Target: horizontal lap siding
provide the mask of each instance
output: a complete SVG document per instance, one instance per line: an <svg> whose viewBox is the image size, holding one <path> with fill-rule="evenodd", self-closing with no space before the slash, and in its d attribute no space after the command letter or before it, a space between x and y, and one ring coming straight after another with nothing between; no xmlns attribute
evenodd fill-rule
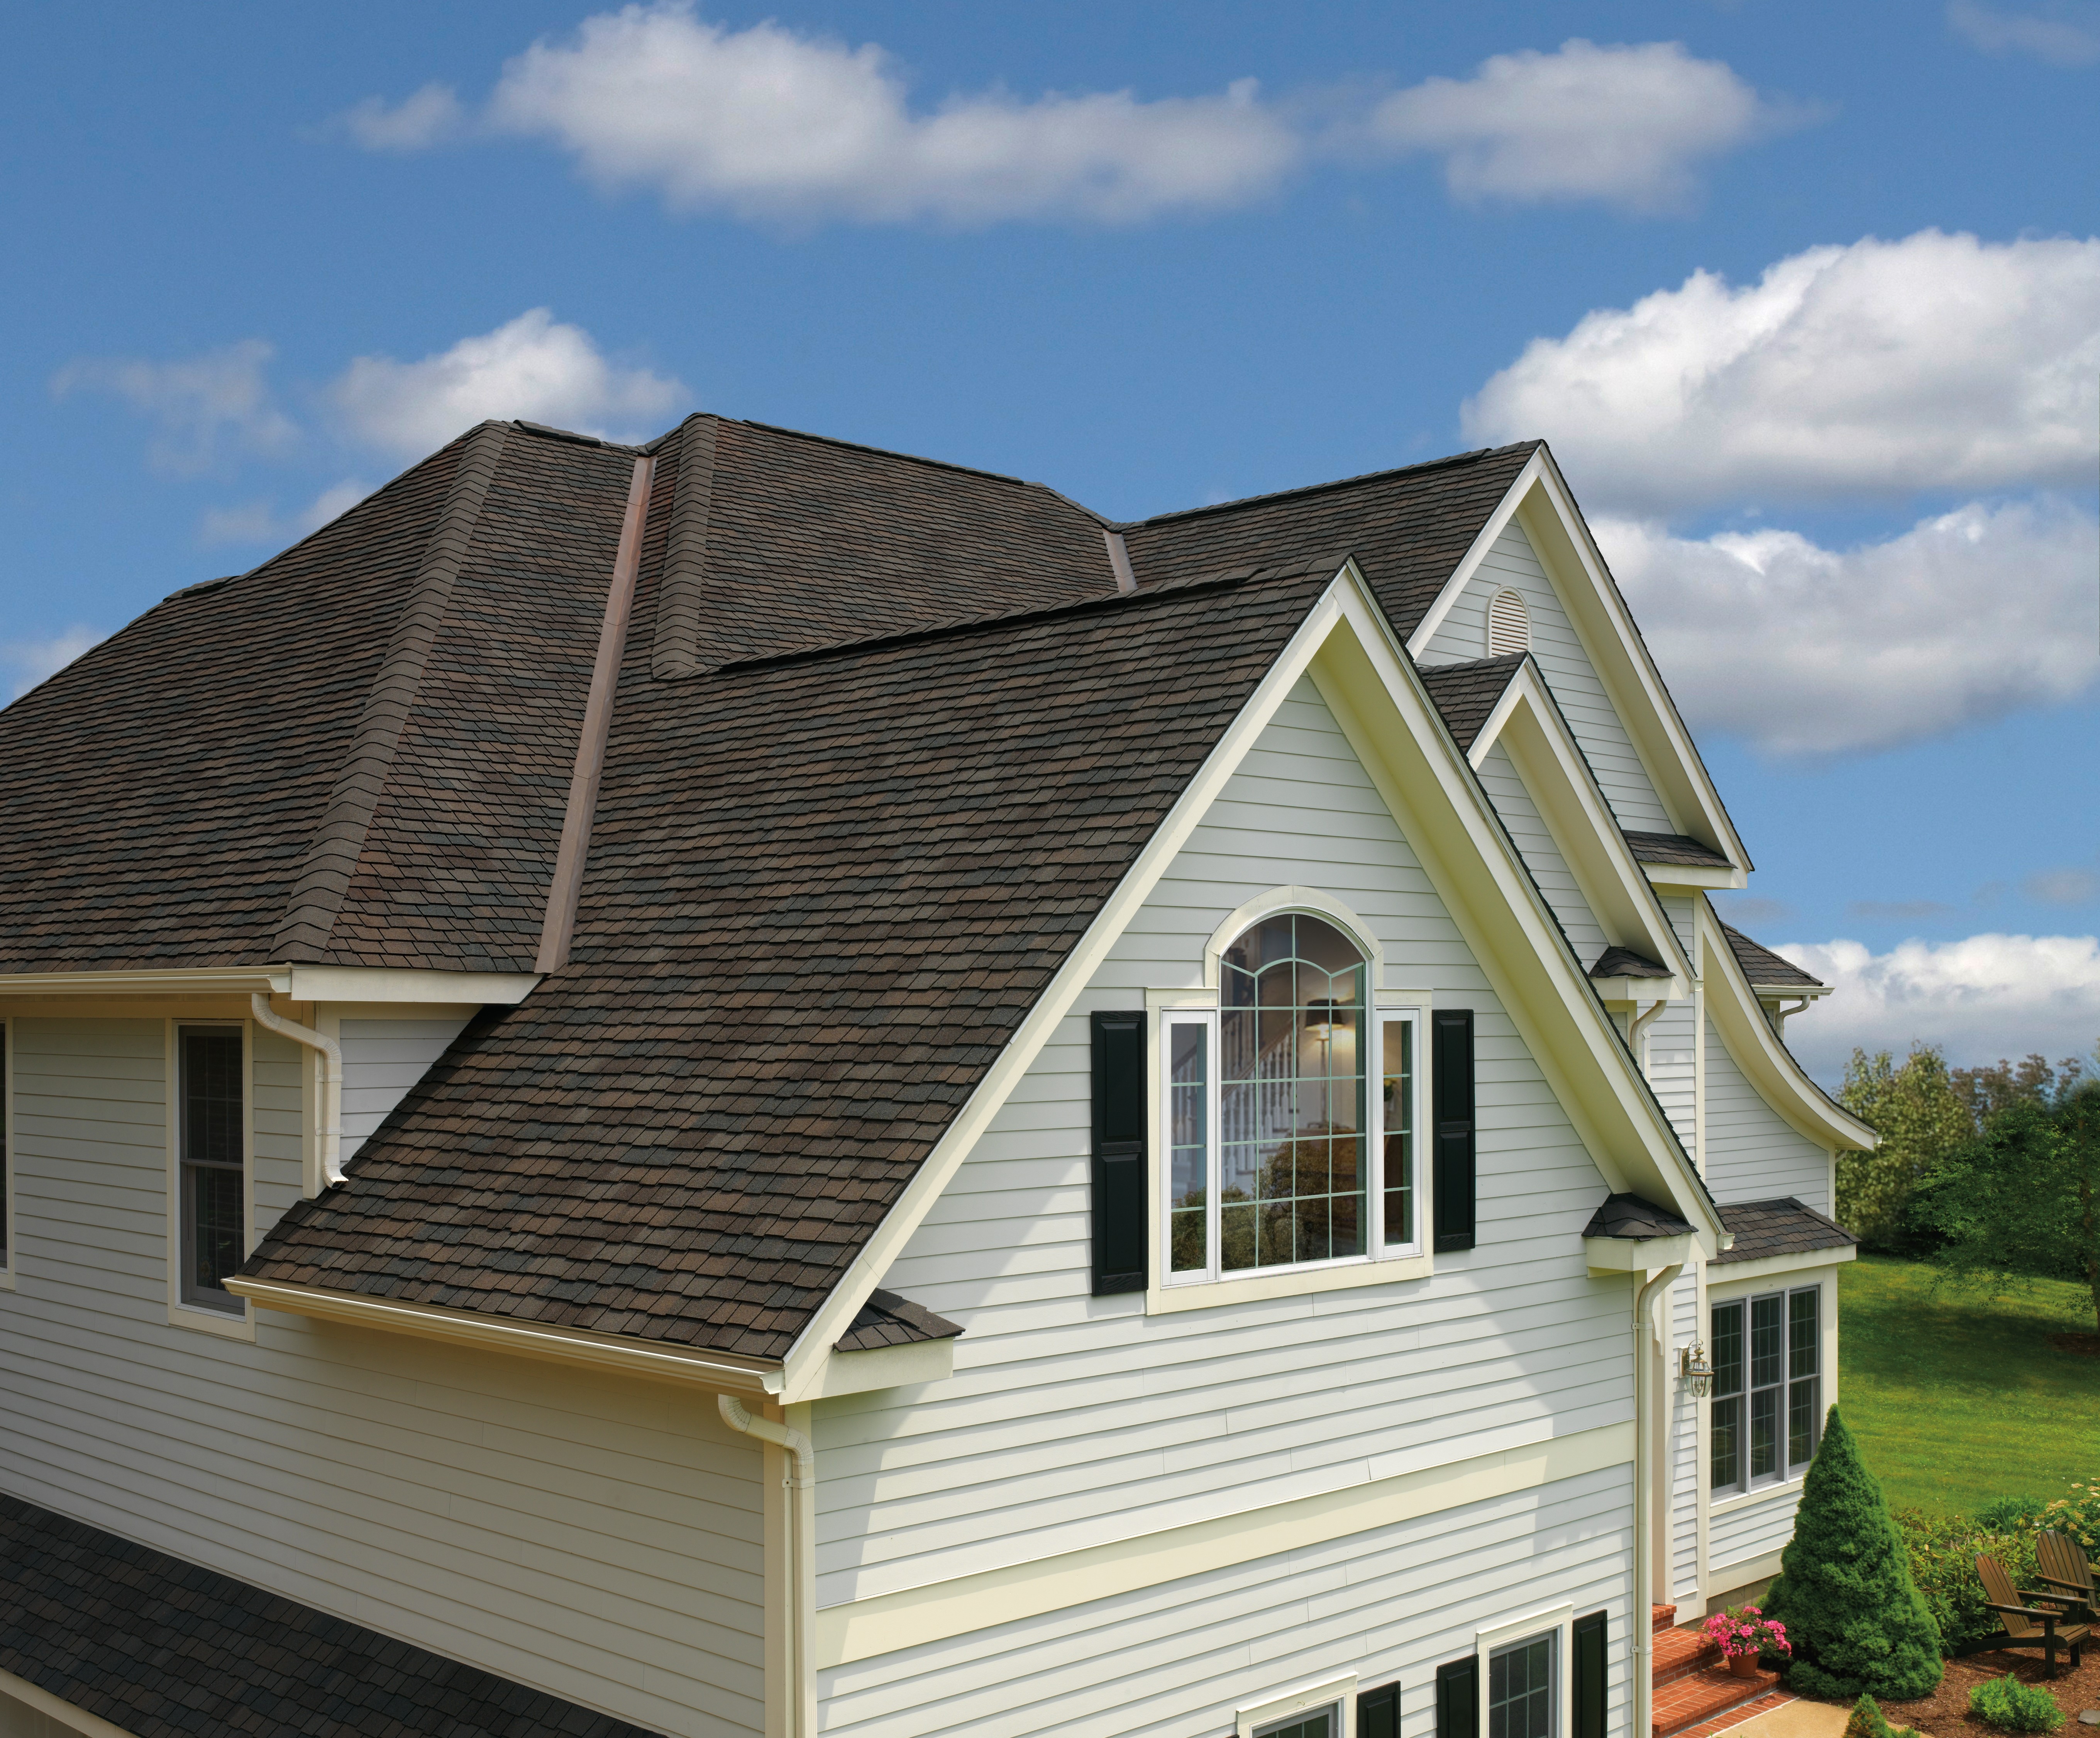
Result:
<svg viewBox="0 0 2100 1738"><path fill-rule="evenodd" d="M1677 1134L1688 1152L1694 1148L1696 1124L1696 1065L1698 1013L1693 1000L1685 998L1670 1002L1651 1022L1643 1034L1645 1074Z"/></svg>
<svg viewBox="0 0 2100 1738"><path fill-rule="evenodd" d="M1802 1488L1797 1480L1736 1506L1715 1511L1710 1519L1710 1587L1715 1594L1732 1590L1729 1571L1783 1549L1790 1539Z"/></svg>
<svg viewBox="0 0 2100 1738"><path fill-rule="evenodd" d="M1233 1709L1339 1669L1356 1669L1363 1688L1399 1678L1406 1738L1428 1738L1434 1730L1433 1671L1437 1662L1471 1654L1477 1630L1561 1601L1610 1613L1608 1730L1623 1731L1630 1707L1626 1661L1630 1542L1630 1468L1617 1467L1494 1499L849 1665L823 1674L826 1733L861 1738L957 1738L996 1731L1004 1738L1221 1738L1234 1731Z"/></svg>
<svg viewBox="0 0 2100 1738"><path fill-rule="evenodd" d="M1484 759L1479 772L1485 789L1584 967L1593 966L1608 941L1506 750L1498 742Z"/></svg>
<svg viewBox="0 0 2100 1738"><path fill-rule="evenodd" d="M1785 1123L1744 1076L1717 1029L1709 1022L1705 1055L1705 1160L1708 1180L1717 1198L1724 1203L1794 1197L1824 1214L1832 1213L1830 1155Z"/></svg>
<svg viewBox="0 0 2100 1738"><path fill-rule="evenodd" d="M164 1029L160 1021L15 1021L19 1290L0 1294L0 1484L13 1495L498 1674L670 1734L721 1735L757 1730L761 1716L760 1455L721 1426L707 1398L260 1311L252 1346L167 1324ZM262 1033L254 1046L258 1219L266 1222L297 1196L301 1058L291 1045Z"/></svg>
<svg viewBox="0 0 2100 1738"><path fill-rule="evenodd" d="M461 1019L342 1019L338 1031L343 1059L342 1117L343 1159L346 1163L442 1054L466 1023Z"/></svg>
<svg viewBox="0 0 2100 1738"><path fill-rule="evenodd" d="M1639 830L1675 832L1643 765L1546 574L1520 528L1513 522L1502 532L1425 649L1423 661L1431 665L1487 657L1486 614L1493 595L1506 588L1521 593L1529 612L1532 652L1622 827Z"/></svg>
<svg viewBox="0 0 2100 1738"><path fill-rule="evenodd" d="M887 1275L885 1285L966 1325L950 1381L818 1404L819 1604L842 1603L1631 1418L1626 1282L1587 1278L1578 1235L1605 1186L1315 690L1299 685ZM1088 1295L1089 1010L1142 1006L1145 988L1200 984L1202 944L1230 910L1277 885L1312 885L1345 902L1379 935L1393 981L1436 986L1440 1003L1477 1009L1481 1247L1440 1258L1435 1277L1147 1317L1141 1297ZM1236 1571L1219 1577L1215 1621L1162 1598L1133 1596L1162 1639L1137 1649L1147 1670L1178 1657L1175 1635L1224 1624L1235 1638L1264 1633L1260 1575ZM965 1722L1004 1672L1048 1669L967 1636L938 1651L956 1687L915 1731ZM904 1731L911 1692L896 1690L880 1716L837 1701L826 1716L840 1730ZM1151 1730L1076 1709L1044 1691L1071 1731ZM1249 1681L1281 1682L1297 1667L1246 1665L1273 1644L1237 1641ZM1573 1594L1551 1576L1515 1599L1526 1608ZM1087 1705L1107 1709L1125 1692L1083 1673ZM867 1684L881 1661L843 1669L840 1686Z"/></svg>

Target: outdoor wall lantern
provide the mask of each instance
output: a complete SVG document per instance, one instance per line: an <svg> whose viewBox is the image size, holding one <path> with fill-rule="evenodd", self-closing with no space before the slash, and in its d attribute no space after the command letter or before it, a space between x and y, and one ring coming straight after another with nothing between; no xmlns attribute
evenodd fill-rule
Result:
<svg viewBox="0 0 2100 1738"><path fill-rule="evenodd" d="M1695 1397L1705 1398L1710 1395L1714 1372L1703 1343L1680 1347L1680 1378L1690 1388Z"/></svg>

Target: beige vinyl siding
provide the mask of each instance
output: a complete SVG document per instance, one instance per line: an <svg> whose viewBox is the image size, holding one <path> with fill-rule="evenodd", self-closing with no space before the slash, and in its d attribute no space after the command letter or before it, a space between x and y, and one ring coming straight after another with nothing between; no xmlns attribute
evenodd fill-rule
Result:
<svg viewBox="0 0 2100 1738"><path fill-rule="evenodd" d="M0 1296L0 1487L20 1497L493 1672L680 1738L756 1731L762 1723L761 1455L720 1423L709 1396L259 1311L254 1344L169 1325L165 1304L165 1027L159 1020L20 1019L15 1027L20 1285ZM254 1062L258 1219L297 1192L300 1059L290 1045L258 1033Z"/></svg>
<svg viewBox="0 0 2100 1738"><path fill-rule="evenodd" d="M965 1326L950 1381L818 1404L819 1604L829 1606L1296 1496L1631 1419L1629 1280L1588 1278L1578 1234L1606 1187L1314 688L1299 684L883 1281ZM1437 1004L1476 1009L1480 1247L1440 1257L1434 1277L1147 1316L1141 1295L1088 1295L1089 1009L1142 1006L1146 988L1200 984L1202 944L1229 913L1272 887L1313 886L1348 905L1381 939L1392 982L1434 986ZM939 1653L985 1692L1026 1656L965 1636ZM1223 1577L1215 1620L1237 1637L1263 1628L1232 1616L1264 1581L1252 1571ZM1213 1627L1199 1611L1169 1610L1193 1593L1139 1598L1127 1610L1158 1611L1162 1636ZM1544 1581L1510 1597L1528 1609L1566 1595ZM890 1731L857 1700L827 1718ZM1070 1730L1151 1730L1100 1714ZM854 1665L836 1681L857 1699L872 1669ZM919 1731L971 1718L942 1704ZM1616 1496L1599 1528L1630 1524ZM1088 1706L1114 1706L1110 1689L1095 1684ZM1176 1705L1177 1731L1192 1731L1190 1707Z"/></svg>
<svg viewBox="0 0 2100 1738"><path fill-rule="evenodd" d="M1698 1515L1701 1481L1699 1459L1700 1402L1679 1376L1677 1349L1706 1341L1701 1327L1699 1275L1693 1268L1674 1282L1665 1312L1665 1392L1667 1396L1666 1506L1671 1533L1666 1554L1668 1590L1658 1596L1667 1602L1690 1602L1699 1595Z"/></svg>
<svg viewBox="0 0 2100 1738"><path fill-rule="evenodd" d="M822 1674L825 1732L858 1738L958 1738L995 1731L1006 1738L1220 1738L1233 1731L1233 1709L1339 1669L1356 1669L1361 1689L1400 1679L1404 1733L1422 1738L1434 1731L1434 1666L1472 1652L1476 1631L1560 1602L1609 1613L1608 1731L1624 1731L1629 1713L1626 1619L1630 1599L1630 1467L1621 1466L1131 1593L854 1663Z"/></svg>
<svg viewBox="0 0 2100 1738"><path fill-rule="evenodd" d="M1705 1161L1707 1180L1717 1199L1725 1204L1792 1196L1821 1213L1833 1213L1830 1153L1793 1129L1764 1099L1739 1068L1718 1029L1709 1021L1705 1046Z"/></svg>
<svg viewBox="0 0 2100 1738"><path fill-rule="evenodd" d="M1487 609L1494 593L1507 587L1521 593L1529 610L1532 652L1622 827L1642 830L1675 830L1565 611L1522 528L1512 521L1499 536L1424 649L1421 662L1429 666L1487 657Z"/></svg>
<svg viewBox="0 0 2100 1738"><path fill-rule="evenodd" d="M1670 1002L1657 1014L1643 1034L1645 1071L1650 1085L1688 1152L1693 1149L1696 1133L1696 1063L1698 1014L1693 1000L1683 998Z"/></svg>
<svg viewBox="0 0 2100 1738"><path fill-rule="evenodd" d="M1479 772L1482 785L1585 969L1594 964L1608 942L1505 749L1498 742L1484 758Z"/></svg>
<svg viewBox="0 0 2100 1738"><path fill-rule="evenodd" d="M466 1024L457 1017L434 1019L343 1019L338 1033L343 1056L342 1156L346 1163L439 1057Z"/></svg>
<svg viewBox="0 0 2100 1738"><path fill-rule="evenodd" d="M1723 1499L1724 1506L1715 1509L1710 1518L1709 1588L1715 1594L1731 1591L1736 1584L1730 1574L1784 1548L1790 1538L1802 1487L1798 1479L1737 1499Z"/></svg>

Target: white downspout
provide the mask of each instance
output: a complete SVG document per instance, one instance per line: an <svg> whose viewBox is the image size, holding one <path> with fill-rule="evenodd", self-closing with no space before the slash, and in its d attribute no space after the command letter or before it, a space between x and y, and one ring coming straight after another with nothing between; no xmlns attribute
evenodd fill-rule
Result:
<svg viewBox="0 0 2100 1738"><path fill-rule="evenodd" d="M1629 1023L1628 1038L1629 1046L1637 1065L1645 1076L1646 1066L1641 1045L1646 1030L1667 1005L1666 1000L1659 999L1651 1006L1646 1013L1637 1015Z"/></svg>
<svg viewBox="0 0 2100 1738"><path fill-rule="evenodd" d="M1652 1308L1656 1294L1674 1283L1685 1266L1680 1262L1664 1268L1638 1289L1633 1313L1636 1400L1636 1437L1635 1510L1635 1609L1630 1623L1635 1634L1632 1733L1642 1736L1651 1730L1652 1681L1653 1546L1652 1539L1655 1470L1651 1447L1652 1424L1660 1403L1652 1393L1653 1363L1648 1342L1655 1332Z"/></svg>
<svg viewBox="0 0 2100 1738"><path fill-rule="evenodd" d="M785 1553L789 1566L791 1620L788 1647L788 1714L786 1738L815 1738L814 1674L810 1649L814 1627L814 1450L809 1438L800 1431L752 1414L730 1394L717 1395L721 1419L731 1428L785 1449L791 1458L784 1484L788 1490L788 1535Z"/></svg>
<svg viewBox="0 0 2100 1738"><path fill-rule="evenodd" d="M292 1022L271 1010L267 993L254 991L250 997L254 1019L266 1028L319 1053L321 1081L320 1094L318 1144L323 1190L344 1181L341 1157L342 1128L342 1057L339 1043L316 1030Z"/></svg>

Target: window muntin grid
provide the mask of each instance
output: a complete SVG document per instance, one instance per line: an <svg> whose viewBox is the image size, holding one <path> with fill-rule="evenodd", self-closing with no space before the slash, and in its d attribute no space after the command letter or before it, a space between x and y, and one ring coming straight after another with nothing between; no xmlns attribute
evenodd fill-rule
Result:
<svg viewBox="0 0 2100 1738"><path fill-rule="evenodd" d="M1710 1484L1715 1494L1747 1490L1801 1475L1814 1456L1821 1427L1820 1287L1814 1286L1718 1302L1710 1311L1710 1330L1714 1371L1710 1417Z"/></svg>
<svg viewBox="0 0 2100 1738"><path fill-rule="evenodd" d="M1554 1705L1552 1671L1555 1636L1550 1632L1495 1651L1489 1655L1488 1738L1552 1738Z"/></svg>

